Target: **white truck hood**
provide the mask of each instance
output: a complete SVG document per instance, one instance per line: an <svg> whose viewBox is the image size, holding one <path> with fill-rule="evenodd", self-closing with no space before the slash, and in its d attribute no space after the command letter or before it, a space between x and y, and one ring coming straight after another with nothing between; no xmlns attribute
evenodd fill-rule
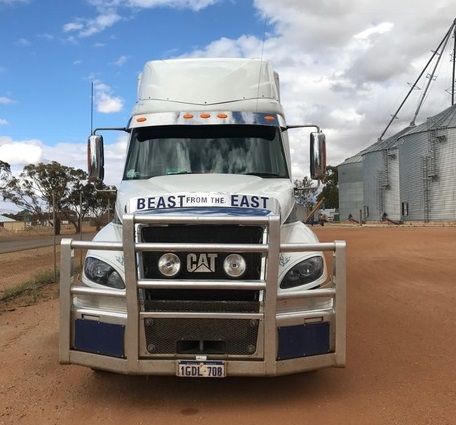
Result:
<svg viewBox="0 0 456 425"><path fill-rule="evenodd" d="M172 206L178 207L183 205L166 204L167 198L175 199L177 194L203 194L224 196L228 199L234 195L235 204L219 206L234 207L264 208L267 199L267 209L276 209L280 211L273 211L280 214L282 223L286 220L294 205L293 186L289 179L273 179L254 176L226 174L187 174L185 175L172 175L155 177L145 180L128 180L122 181L117 196L116 207L120 219L123 213L133 212L137 210L135 200L140 200L139 204L143 210L155 208L166 208ZM194 206L215 206L209 201L205 205L203 201ZM259 202L249 202L248 198L254 200L258 198ZM242 195L246 195L245 203L242 202ZM149 204L142 201L150 199ZM268 208L273 205L276 208Z"/></svg>

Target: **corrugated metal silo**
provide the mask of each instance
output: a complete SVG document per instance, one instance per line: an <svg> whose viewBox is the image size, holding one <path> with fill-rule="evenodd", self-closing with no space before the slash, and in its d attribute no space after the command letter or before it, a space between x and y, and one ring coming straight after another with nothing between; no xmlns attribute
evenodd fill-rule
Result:
<svg viewBox="0 0 456 425"><path fill-rule="evenodd" d="M397 142L399 138L410 130L409 126L385 140L379 141L364 151L363 155L364 207L363 206L365 219L369 221L380 221L385 212L390 219L396 220L400 220L400 186L399 165L400 161L397 152Z"/></svg>
<svg viewBox="0 0 456 425"><path fill-rule="evenodd" d="M400 177L400 194L403 220L413 221L417 220L432 221L447 220L456 221L456 104L433 117L429 118L425 123L412 129L401 138L399 145Z"/></svg>
<svg viewBox="0 0 456 425"><path fill-rule="evenodd" d="M347 159L341 164L338 167L339 200L339 213L341 221L347 220L350 214L357 220L359 217L359 212L363 207L363 173L362 158L361 153Z"/></svg>
<svg viewBox="0 0 456 425"><path fill-rule="evenodd" d="M384 192L384 211L390 219L398 221L401 219L400 200L400 187L399 164L399 155L397 145L393 148L392 148L387 151L388 171L389 176L388 179L388 186Z"/></svg>

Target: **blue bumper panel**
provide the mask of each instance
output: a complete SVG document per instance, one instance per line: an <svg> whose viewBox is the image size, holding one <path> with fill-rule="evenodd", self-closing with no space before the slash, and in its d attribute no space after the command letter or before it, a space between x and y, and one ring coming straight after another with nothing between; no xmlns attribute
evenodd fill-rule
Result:
<svg viewBox="0 0 456 425"><path fill-rule="evenodd" d="M92 320L75 319L75 330L74 347L76 350L94 353L114 357L124 357L124 336L125 326L116 324L104 323Z"/></svg>
<svg viewBox="0 0 456 425"><path fill-rule="evenodd" d="M283 327L278 328L278 360L283 360L316 355L323 354L327 354L330 350L330 326L329 322L320 322L293 326Z"/></svg>

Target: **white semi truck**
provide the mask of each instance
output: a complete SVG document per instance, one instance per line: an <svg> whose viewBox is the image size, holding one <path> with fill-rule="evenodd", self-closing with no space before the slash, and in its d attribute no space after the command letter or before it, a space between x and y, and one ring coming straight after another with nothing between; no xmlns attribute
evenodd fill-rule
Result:
<svg viewBox="0 0 456 425"><path fill-rule="evenodd" d="M138 82L138 99L127 127L96 129L90 137L88 144L89 175L93 178L104 178L103 139L98 131L119 130L129 133L128 151L122 181L118 189L115 218L89 242L63 239L61 249L60 313L60 363L85 365L94 369L130 374L153 374L205 377L280 375L345 364L346 340L346 295L345 242L320 243L312 231L295 217L296 206L293 189L288 131L296 127L316 127L310 138L311 178L320 179L325 171L325 136L315 125L287 126L281 106L278 75L266 61L243 59L184 59L147 62ZM73 273L72 262L75 249L88 249L81 275ZM324 251L330 251L331 271L326 264Z"/></svg>

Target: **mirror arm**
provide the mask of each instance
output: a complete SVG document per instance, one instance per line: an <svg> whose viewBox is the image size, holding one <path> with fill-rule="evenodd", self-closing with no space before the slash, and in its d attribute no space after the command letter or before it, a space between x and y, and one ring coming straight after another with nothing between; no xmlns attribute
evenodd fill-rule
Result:
<svg viewBox="0 0 456 425"><path fill-rule="evenodd" d="M316 128L318 133L321 133L321 128L317 125L311 124L307 124L309 125L290 125L286 126L286 130L290 129L299 128L306 128L311 127Z"/></svg>
<svg viewBox="0 0 456 425"><path fill-rule="evenodd" d="M96 135L96 132L99 131L123 131L129 133L131 132L131 129L124 127L105 127L107 128L100 127L102 128L97 128L93 130L92 135Z"/></svg>

